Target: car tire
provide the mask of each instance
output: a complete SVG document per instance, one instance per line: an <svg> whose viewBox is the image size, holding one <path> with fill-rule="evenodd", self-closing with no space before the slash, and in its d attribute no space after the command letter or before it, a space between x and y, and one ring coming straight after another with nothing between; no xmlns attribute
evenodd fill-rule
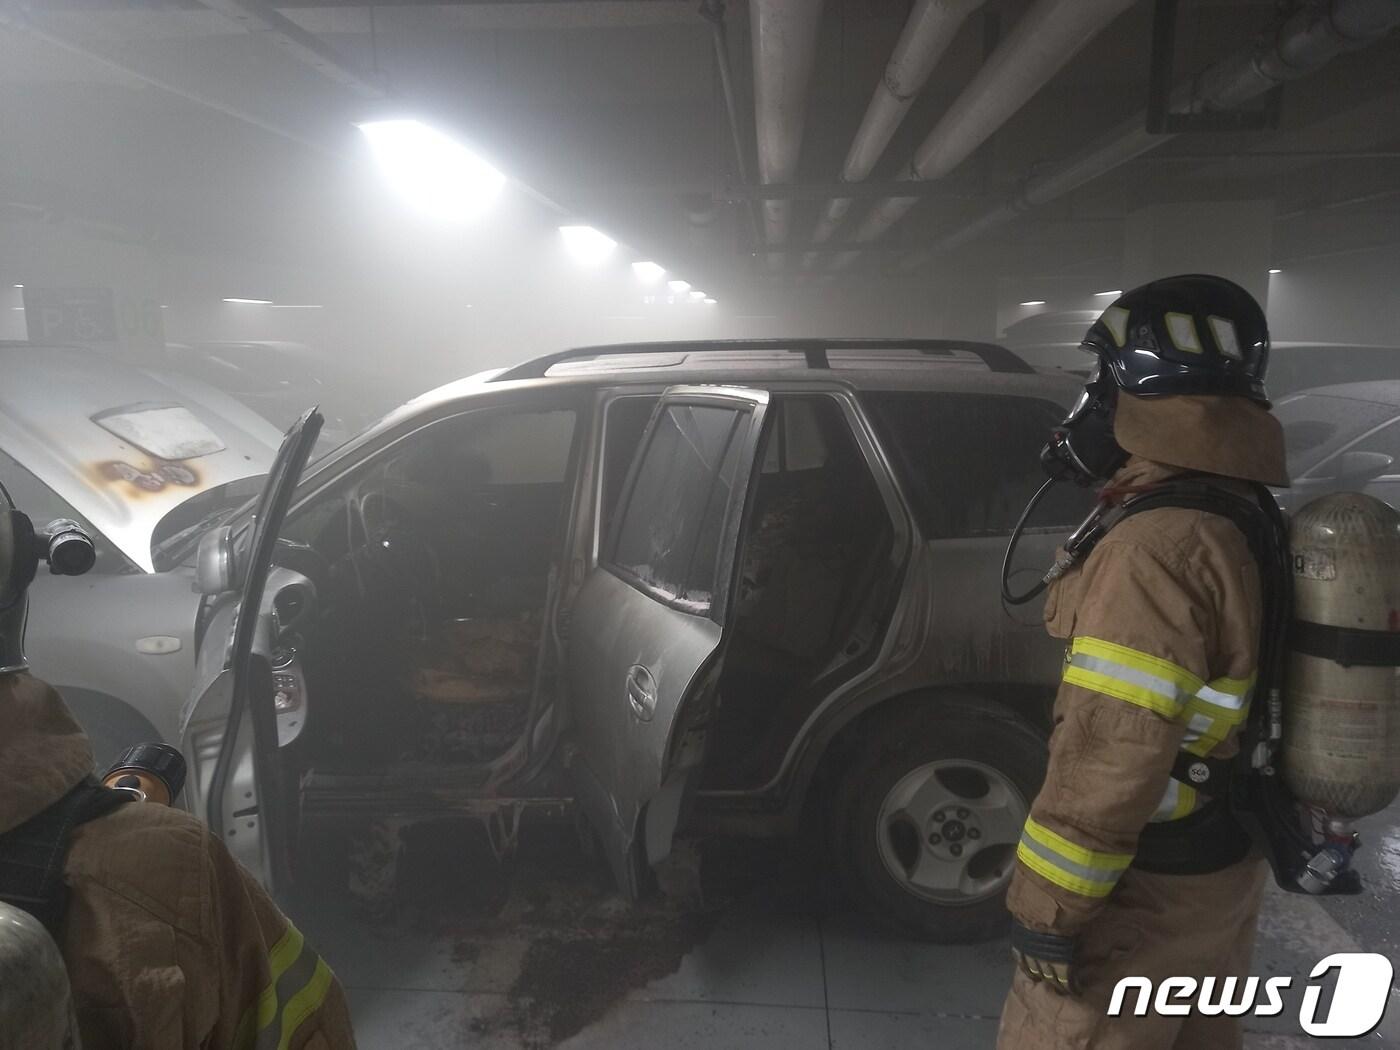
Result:
<svg viewBox="0 0 1400 1050"><path fill-rule="evenodd" d="M875 923L902 936L943 943L968 943L997 937L1008 925L1004 903L1022 823L1045 775L1047 751L1044 735L1005 706L971 697L932 697L898 707L861 726L861 742L838 782L831 810L831 842L838 875L847 894Z"/></svg>

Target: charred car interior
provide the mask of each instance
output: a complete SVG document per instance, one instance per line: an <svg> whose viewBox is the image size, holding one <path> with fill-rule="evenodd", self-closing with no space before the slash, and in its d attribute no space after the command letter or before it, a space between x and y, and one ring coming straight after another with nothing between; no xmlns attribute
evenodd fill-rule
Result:
<svg viewBox="0 0 1400 1050"><path fill-rule="evenodd" d="M1400 1040L1400 486L1400 0L0 0L0 776L0 970L69 987L50 1021L105 1050L181 1025L170 1046L351 1049L346 1031L310 1030L342 998L361 1050L559 1050L1118 1047L1291 1050L1371 997L1383 1009L1360 1039ZM0 977L0 1050L35 997ZM6 907L23 898L57 950L37 954ZM1281 1013L1234 1000L1291 978ZM151 1024L128 1004L154 987Z"/></svg>

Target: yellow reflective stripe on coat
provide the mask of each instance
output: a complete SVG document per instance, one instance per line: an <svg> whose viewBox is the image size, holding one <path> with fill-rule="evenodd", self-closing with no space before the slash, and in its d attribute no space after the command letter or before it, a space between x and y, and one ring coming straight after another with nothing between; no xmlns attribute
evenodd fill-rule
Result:
<svg viewBox="0 0 1400 1050"><path fill-rule="evenodd" d="M1133 703L1170 719L1178 718L1185 709L1187 700L1204 683L1188 671L1166 660L1105 640L1081 636L1073 639L1064 676L1065 682Z"/></svg>
<svg viewBox="0 0 1400 1050"><path fill-rule="evenodd" d="M1063 677L1064 682L1132 703L1172 720L1188 718L1188 742L1211 737L1210 748L1225 738L1232 727L1245 721L1255 677L1244 679L1220 678L1208 683L1184 668L1165 659L1103 639L1081 636L1073 639Z"/></svg>
<svg viewBox="0 0 1400 1050"><path fill-rule="evenodd" d="M334 978L326 963L305 944L302 934L291 924L268 954L270 982L259 994L257 1001L247 1008L236 1029L233 1044L236 1050L287 1050L298 1029L323 1003Z"/></svg>
<svg viewBox="0 0 1400 1050"><path fill-rule="evenodd" d="M1168 781L1161 801L1148 821L1158 823L1179 819L1194 812L1199 795L1195 789L1171 777Z"/></svg>
<svg viewBox="0 0 1400 1050"><path fill-rule="evenodd" d="M1186 707L1188 722L1183 748L1194 755L1202 756L1207 755L1229 736L1230 732L1246 721L1255 680L1254 675L1246 679L1219 678L1201 686L1189 700Z"/></svg>
<svg viewBox="0 0 1400 1050"><path fill-rule="evenodd" d="M1094 851L1078 845L1038 823L1032 818L1027 818L1017 850L1018 861L1055 885L1081 895L1091 897L1107 896L1132 860L1132 855Z"/></svg>

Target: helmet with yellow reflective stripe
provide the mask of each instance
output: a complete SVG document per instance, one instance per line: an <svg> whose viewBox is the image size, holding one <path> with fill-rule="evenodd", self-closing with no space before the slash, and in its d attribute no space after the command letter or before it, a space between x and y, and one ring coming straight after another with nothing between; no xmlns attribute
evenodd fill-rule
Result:
<svg viewBox="0 0 1400 1050"><path fill-rule="evenodd" d="M1217 275L1185 274L1156 280L1121 294L1092 325L1082 342L1083 348L1100 356L1118 388L1132 395L1236 395L1269 405L1264 383L1270 345L1267 321L1260 305L1246 289Z"/></svg>

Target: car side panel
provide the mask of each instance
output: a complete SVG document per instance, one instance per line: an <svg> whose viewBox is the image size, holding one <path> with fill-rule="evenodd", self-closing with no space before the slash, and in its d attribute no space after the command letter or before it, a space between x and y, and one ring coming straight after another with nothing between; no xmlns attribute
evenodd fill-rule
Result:
<svg viewBox="0 0 1400 1050"><path fill-rule="evenodd" d="M194 675L193 633L198 604L190 572L182 569L159 574L91 575L74 580L39 573L32 586L25 646L33 673L64 692L67 688L115 697L140 714L165 741L178 741L179 713Z"/></svg>

